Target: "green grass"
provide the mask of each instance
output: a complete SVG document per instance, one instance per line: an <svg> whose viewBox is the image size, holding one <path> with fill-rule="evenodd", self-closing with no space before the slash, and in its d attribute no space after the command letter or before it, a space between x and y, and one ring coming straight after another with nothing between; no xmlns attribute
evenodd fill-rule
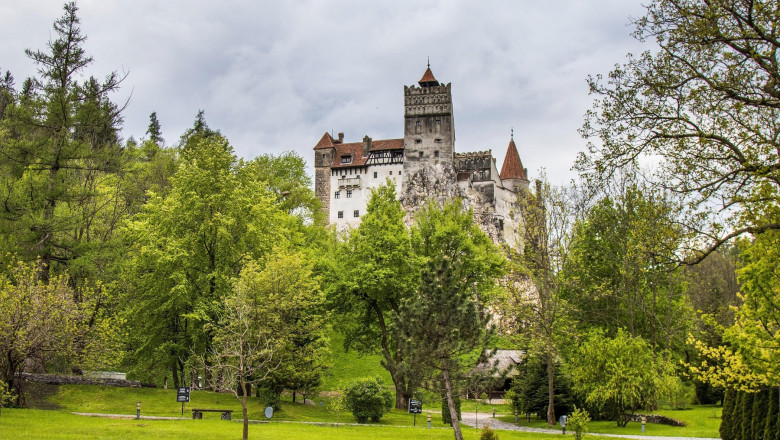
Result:
<svg viewBox="0 0 780 440"><path fill-rule="evenodd" d="M686 422L687 427L676 427L658 424L646 424L644 435L655 436L696 437L719 438L720 414L721 408L714 405L702 405L683 410L661 410L652 412ZM625 428L618 427L614 421L591 421L588 426L589 432L593 432L624 435L642 435L640 422L629 422ZM532 427L543 428L547 427L546 421L540 420L533 416L530 423L526 422L526 418L518 415L519 425ZM505 415L499 419L506 422L514 423L514 415Z"/></svg>
<svg viewBox="0 0 780 440"><path fill-rule="evenodd" d="M36 439L68 440L75 439L161 439L213 440L241 438L242 423L217 420L180 420L170 421L113 419L77 416L63 411L54 411L23 409L4 409L0 418L0 438L5 440ZM328 426L297 423L271 422L250 425L249 436L254 439L297 440L327 439L350 440L354 439L391 440L402 438L411 438L425 440L450 440L453 432L448 428L403 427L385 426ZM532 433L500 432L501 440L559 439L561 435L545 435ZM473 428L463 427L464 439L475 440L480 437Z"/></svg>
<svg viewBox="0 0 780 440"><path fill-rule="evenodd" d="M361 356L353 351L345 352L343 347L344 337L336 331L332 331L330 336L331 360L332 368L326 371L324 375L321 388L324 390L334 390L339 388L341 383L350 381L355 378L379 376L386 384L392 384L392 380L386 369L382 367L380 363L382 358L380 355L371 355Z"/></svg>

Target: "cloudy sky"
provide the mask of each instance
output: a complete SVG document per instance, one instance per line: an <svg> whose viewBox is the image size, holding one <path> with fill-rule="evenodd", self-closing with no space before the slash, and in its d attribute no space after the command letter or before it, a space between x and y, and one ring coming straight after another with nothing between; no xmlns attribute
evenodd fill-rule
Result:
<svg viewBox="0 0 780 440"><path fill-rule="evenodd" d="M87 53L96 59L87 73L101 78L113 70L129 73L114 102L130 101L124 113L123 138L144 136L152 110L157 112L167 144L174 144L184 130L191 126L198 109L204 109L209 126L227 135L240 157L293 150L311 162L312 149L324 132L344 132L347 142L359 141L367 134L375 139L403 137L403 85L416 84L424 72L428 58L439 82L452 83L457 152L492 149L501 166L512 127L522 160L533 179L543 167L553 183L563 183L575 175L570 170L577 152L586 148L577 131L591 100L585 81L589 74L606 73L629 52L638 53L643 47L631 37L631 19L643 15L641 0L504 0L331 1L325 0L280 1L82 0L78 2ZM25 56L24 49L43 49L54 36L50 26L62 13L62 0L0 0L0 70L10 70L19 85L25 77L36 74L36 66Z"/></svg>

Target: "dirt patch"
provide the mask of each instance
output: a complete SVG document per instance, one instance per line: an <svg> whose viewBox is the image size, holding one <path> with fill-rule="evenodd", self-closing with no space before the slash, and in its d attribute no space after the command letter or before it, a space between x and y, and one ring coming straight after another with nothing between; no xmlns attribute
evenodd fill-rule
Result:
<svg viewBox="0 0 780 440"><path fill-rule="evenodd" d="M49 401L49 398L58 392L59 385L53 385L42 383L27 382L25 387L27 407L33 409L54 410L61 409L62 407Z"/></svg>

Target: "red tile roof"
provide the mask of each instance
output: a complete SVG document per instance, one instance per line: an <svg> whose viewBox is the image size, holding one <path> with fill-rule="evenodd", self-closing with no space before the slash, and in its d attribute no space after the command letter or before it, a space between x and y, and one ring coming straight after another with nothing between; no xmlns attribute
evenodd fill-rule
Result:
<svg viewBox="0 0 780 440"><path fill-rule="evenodd" d="M320 140L313 149L318 149L329 148L333 146L334 144L334 140L331 135L327 132L325 132L325 133Z"/></svg>
<svg viewBox="0 0 780 440"><path fill-rule="evenodd" d="M333 145L335 152L334 159L331 168L344 168L361 166L365 165L368 158L363 156L363 142L350 143L338 144ZM369 151L398 150L404 148L403 138L399 139L379 140L372 140L372 144ZM341 156L351 156L353 160L349 163L341 164Z"/></svg>
<svg viewBox="0 0 780 440"><path fill-rule="evenodd" d="M422 78L420 79L419 84L422 86L426 84L430 84L433 83L437 85L438 85L438 81L435 78L431 71L430 67L428 67L425 72Z"/></svg>
<svg viewBox="0 0 780 440"><path fill-rule="evenodd" d="M515 179L528 180L526 173L521 161L515 144L513 139L511 139L506 153L500 174L500 178L503 180L510 179Z"/></svg>

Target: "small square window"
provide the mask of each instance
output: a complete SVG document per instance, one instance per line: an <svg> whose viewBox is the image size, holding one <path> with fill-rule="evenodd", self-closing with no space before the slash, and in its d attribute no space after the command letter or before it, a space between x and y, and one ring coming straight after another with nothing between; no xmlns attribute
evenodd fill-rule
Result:
<svg viewBox="0 0 780 440"><path fill-rule="evenodd" d="M399 171L398 175L401 175L402 173L403 172Z"/></svg>
<svg viewBox="0 0 780 440"><path fill-rule="evenodd" d="M442 139L435 139L435 143L442 143Z"/></svg>
<svg viewBox="0 0 780 440"><path fill-rule="evenodd" d="M422 140L420 139L416 139L415 142L415 144L421 144L422 142Z"/></svg>
<svg viewBox="0 0 780 440"><path fill-rule="evenodd" d="M377 178L377 174L379 173L375 172L373 174L374 179L375 178Z"/></svg>
<svg viewBox="0 0 780 440"><path fill-rule="evenodd" d="M340 197L340 191L336 191L334 194L334 198L337 199L341 198Z"/></svg>
<svg viewBox="0 0 780 440"><path fill-rule="evenodd" d="M389 175L393 175L393 171L391 170L389 173Z"/></svg>
<svg viewBox="0 0 780 440"><path fill-rule="evenodd" d="M417 120L416 123L417 126L421 126L422 124L423 123L419 120Z"/></svg>
<svg viewBox="0 0 780 440"><path fill-rule="evenodd" d="M439 157L439 151L437 150L435 151L434 152L434 157L437 158Z"/></svg>
<svg viewBox="0 0 780 440"><path fill-rule="evenodd" d="M354 217L357 218L359 217L359 210L354 210Z"/></svg>
<svg viewBox="0 0 780 440"><path fill-rule="evenodd" d="M424 154L421 150L419 153L419 158L423 158L423 154Z"/></svg>
<svg viewBox="0 0 780 440"><path fill-rule="evenodd" d="M439 119L438 118L435 122L436 125L441 125L441 120Z"/></svg>
<svg viewBox="0 0 780 440"><path fill-rule="evenodd" d="M338 211L338 217L339 219L343 218L344 214L344 212L342 211Z"/></svg>
<svg viewBox="0 0 780 440"><path fill-rule="evenodd" d="M351 198L352 196L352 190L347 190L346 196L347 198Z"/></svg>

